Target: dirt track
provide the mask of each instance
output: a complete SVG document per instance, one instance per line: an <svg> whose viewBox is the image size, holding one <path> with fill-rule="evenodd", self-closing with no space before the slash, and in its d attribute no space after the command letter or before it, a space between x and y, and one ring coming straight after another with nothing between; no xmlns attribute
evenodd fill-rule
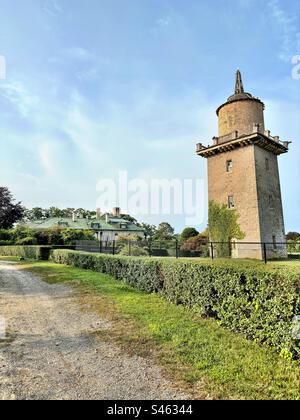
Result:
<svg viewBox="0 0 300 420"><path fill-rule="evenodd" d="M162 375L159 368L147 360L137 357L130 357L111 344L101 341L91 333L102 328L109 329L110 324L93 313L82 312L75 293L71 288L61 285L48 285L29 273L18 270L15 264L0 262L0 318L5 319L6 327L5 337L0 338L0 399L27 399L42 400L65 399L132 399L181 399L186 397L180 390L176 390Z"/></svg>

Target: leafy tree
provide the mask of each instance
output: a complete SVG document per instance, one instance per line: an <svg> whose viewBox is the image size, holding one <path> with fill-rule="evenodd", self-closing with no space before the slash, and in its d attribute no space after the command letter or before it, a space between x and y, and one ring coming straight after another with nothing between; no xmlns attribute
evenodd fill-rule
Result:
<svg viewBox="0 0 300 420"><path fill-rule="evenodd" d="M61 234L63 239L63 243L66 245L73 245L76 241L89 240L95 240L95 237L92 231L78 230L66 229L61 232Z"/></svg>
<svg viewBox="0 0 300 420"><path fill-rule="evenodd" d="M12 228L15 223L22 219L25 210L22 206L20 202L16 203L14 198L8 188L4 187L0 187L0 229L8 229Z"/></svg>
<svg viewBox="0 0 300 420"><path fill-rule="evenodd" d="M300 240L300 233L296 232L289 232L286 236L286 240L289 241L294 241L296 242L299 238Z"/></svg>
<svg viewBox="0 0 300 420"><path fill-rule="evenodd" d="M200 233L194 228L188 227L184 229L180 236L181 241L184 242L193 237L195 237Z"/></svg>
<svg viewBox="0 0 300 420"><path fill-rule="evenodd" d="M157 229L155 225L151 225L146 223L140 223L137 225L143 229L144 229L146 239L151 239L155 236L156 232Z"/></svg>
<svg viewBox="0 0 300 420"><path fill-rule="evenodd" d="M32 221L39 220L45 218L45 213L47 212L43 209L39 207L35 207L37 208L29 209L31 210L26 209L25 214L26 215L24 215L26 219Z"/></svg>
<svg viewBox="0 0 300 420"><path fill-rule="evenodd" d="M207 236L200 234L196 236L191 237L184 242L180 249L183 253L188 253L195 252L199 253L203 256L208 256L209 254L208 240Z"/></svg>
<svg viewBox="0 0 300 420"><path fill-rule="evenodd" d="M168 223L166 222L164 222L160 224L157 229L154 238L156 240L168 240L172 239L175 231L173 227Z"/></svg>
<svg viewBox="0 0 300 420"><path fill-rule="evenodd" d="M217 255L223 257L230 256L229 248L228 243L234 239L240 239L240 240L245 238L245 233L242 231L238 222L239 217L238 213L234 210L230 210L226 205L220 205L212 201L209 204L209 232L210 240L214 242L220 242L217 245Z"/></svg>
<svg viewBox="0 0 300 420"><path fill-rule="evenodd" d="M123 219L128 221L134 224L138 224L137 220L133 217L127 214L121 214L120 217L120 219Z"/></svg>
<svg viewBox="0 0 300 420"><path fill-rule="evenodd" d="M49 212L49 218L60 218L64 217L64 213L63 210L60 209L56 207L50 207Z"/></svg>
<svg viewBox="0 0 300 420"><path fill-rule="evenodd" d="M38 242L36 238L32 237L26 237L22 239L20 239L14 244L19 245L23 245L21 246L28 245L38 245Z"/></svg>

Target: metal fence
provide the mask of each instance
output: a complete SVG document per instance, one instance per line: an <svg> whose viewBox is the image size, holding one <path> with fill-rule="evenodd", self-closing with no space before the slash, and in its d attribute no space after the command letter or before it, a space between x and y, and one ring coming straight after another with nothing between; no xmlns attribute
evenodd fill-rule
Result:
<svg viewBox="0 0 300 420"><path fill-rule="evenodd" d="M263 260L266 264L267 261L290 258L291 259L300 260L300 243L291 243L286 242L282 243L252 242L238 242L234 241L226 242L214 242L202 240L195 245L188 242L182 242L178 240L163 240L159 241L149 240L140 240L136 241L128 240L118 240L116 241L80 241L76 242L76 250L95 253L99 253L116 255L162 257L189 258L208 258L215 259L219 258L254 259Z"/></svg>

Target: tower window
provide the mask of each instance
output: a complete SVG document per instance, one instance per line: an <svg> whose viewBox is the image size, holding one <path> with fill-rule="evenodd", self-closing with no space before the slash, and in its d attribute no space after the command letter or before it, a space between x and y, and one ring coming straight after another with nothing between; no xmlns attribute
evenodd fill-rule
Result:
<svg viewBox="0 0 300 420"><path fill-rule="evenodd" d="M270 167L269 159L267 158L266 157L265 162L266 170L269 171Z"/></svg>
<svg viewBox="0 0 300 420"><path fill-rule="evenodd" d="M233 161L231 160L227 160L226 165L226 169L228 173L232 173L233 169Z"/></svg>
<svg viewBox="0 0 300 420"><path fill-rule="evenodd" d="M234 209L235 207L235 203L234 198L233 196L229 196L228 199L228 208L230 209Z"/></svg>

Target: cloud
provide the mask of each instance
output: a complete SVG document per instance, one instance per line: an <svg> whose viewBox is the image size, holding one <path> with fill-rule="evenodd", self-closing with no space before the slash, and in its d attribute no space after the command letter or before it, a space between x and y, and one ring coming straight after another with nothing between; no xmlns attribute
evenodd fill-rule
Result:
<svg viewBox="0 0 300 420"><path fill-rule="evenodd" d="M28 90L26 88L22 83L15 81L12 82L3 84L0 85L0 94L12 103L17 111L20 113L22 117L26 117L30 115L35 107L39 104L39 97L33 94Z"/></svg>
<svg viewBox="0 0 300 420"><path fill-rule="evenodd" d="M296 16L291 15L285 11L280 1L281 0L269 0L267 4L268 9L270 10L271 16L276 23L278 24L282 34L282 40L281 47L279 53L279 58L284 61L290 61L292 56L299 52L298 51L300 47L300 31L297 26L297 20Z"/></svg>
<svg viewBox="0 0 300 420"><path fill-rule="evenodd" d="M61 5L55 0L48 0L44 3L43 7L43 11L47 14L53 16L60 14L63 12L63 9Z"/></svg>
<svg viewBox="0 0 300 420"><path fill-rule="evenodd" d="M73 48L64 49L62 53L63 53L63 55L68 57L69 58L81 61L88 61L95 60L96 58L94 54L90 51L89 50L82 47L71 47Z"/></svg>
<svg viewBox="0 0 300 420"><path fill-rule="evenodd" d="M160 27L164 28L169 26L171 22L171 18L169 17L164 17L166 18L161 18L156 21L156 25L159 27Z"/></svg>
<svg viewBox="0 0 300 420"><path fill-rule="evenodd" d="M55 176L57 172L56 167L56 152L57 152L54 144L52 143L42 143L38 145L38 155L41 163L47 175L51 177Z"/></svg>
<svg viewBox="0 0 300 420"><path fill-rule="evenodd" d="M151 29L150 32L155 35L162 31L166 30L171 24L172 20L170 16L165 16L167 17L162 17L156 20L155 23Z"/></svg>

